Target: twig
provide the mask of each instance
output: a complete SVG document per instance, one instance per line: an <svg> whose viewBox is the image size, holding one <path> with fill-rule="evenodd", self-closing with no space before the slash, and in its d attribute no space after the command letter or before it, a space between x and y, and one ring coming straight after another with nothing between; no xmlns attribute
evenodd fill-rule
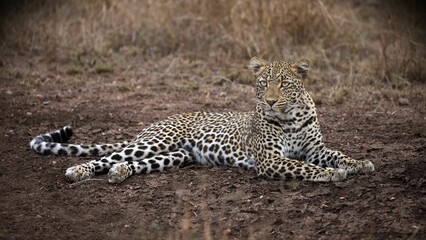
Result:
<svg viewBox="0 0 426 240"><path fill-rule="evenodd" d="M166 69L165 71L165 75L169 74L170 71L174 66L177 58L173 58L173 60L172 61Z"/></svg>

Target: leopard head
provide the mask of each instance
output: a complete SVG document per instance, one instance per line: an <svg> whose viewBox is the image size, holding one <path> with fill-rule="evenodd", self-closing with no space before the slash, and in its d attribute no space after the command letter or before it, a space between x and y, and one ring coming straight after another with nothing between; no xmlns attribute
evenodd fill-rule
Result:
<svg viewBox="0 0 426 240"><path fill-rule="evenodd" d="M251 59L249 67L251 68L256 78L256 96L258 104L261 108L264 114L268 116L277 116L281 114L285 114L288 109L292 106L303 104L306 104L306 92L302 83L302 80L306 78L309 68L309 60L303 59L295 63L285 62L286 61L267 63L262 59L255 57Z"/></svg>

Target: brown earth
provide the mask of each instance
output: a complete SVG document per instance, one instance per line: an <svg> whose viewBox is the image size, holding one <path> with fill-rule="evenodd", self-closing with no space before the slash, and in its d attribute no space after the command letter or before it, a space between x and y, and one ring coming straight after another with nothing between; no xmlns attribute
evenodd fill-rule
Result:
<svg viewBox="0 0 426 240"><path fill-rule="evenodd" d="M352 175L346 181L337 183L315 183L295 181L273 181L257 178L253 172L235 169L192 166L171 172L132 177L119 185L108 184L104 175L78 184L69 184L64 177L64 169L89 160L68 157L40 156L30 151L28 144L32 136L70 124L76 132L73 142L114 142L132 138L146 125L174 113L202 110L209 111L250 110L253 106L254 88L222 77L219 69L212 77L199 70L207 67L201 62L192 62L179 58L169 58L156 62L146 62L137 58L126 59L124 64L101 70L88 67L74 71L68 63L53 63L43 58L10 52L2 55L0 71L0 132L1 136L0 155L0 239L425 239L426 193L425 182L426 116L408 102L394 103L372 95L359 98L350 93L340 105L326 97L318 101L318 111L326 143L333 148L341 150L356 159L369 159L375 164L377 171L368 175ZM307 87L314 93L331 86L326 82L310 81Z"/></svg>

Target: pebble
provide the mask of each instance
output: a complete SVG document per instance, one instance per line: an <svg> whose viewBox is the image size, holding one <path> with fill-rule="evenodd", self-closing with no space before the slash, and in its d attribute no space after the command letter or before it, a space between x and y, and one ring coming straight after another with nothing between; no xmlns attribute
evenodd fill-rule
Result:
<svg viewBox="0 0 426 240"><path fill-rule="evenodd" d="M31 116L33 114L30 112L26 112L27 117L28 116Z"/></svg>
<svg viewBox="0 0 426 240"><path fill-rule="evenodd" d="M402 106L410 105L409 104L409 100L406 98L400 97L398 100L399 104Z"/></svg>
<svg viewBox="0 0 426 240"><path fill-rule="evenodd" d="M93 129L91 132L95 134L98 133L102 132L102 129L98 129L100 128L97 129Z"/></svg>

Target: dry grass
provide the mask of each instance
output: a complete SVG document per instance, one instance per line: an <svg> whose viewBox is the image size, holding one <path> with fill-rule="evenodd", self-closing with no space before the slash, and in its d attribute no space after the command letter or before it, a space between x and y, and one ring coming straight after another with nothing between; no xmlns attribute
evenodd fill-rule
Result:
<svg viewBox="0 0 426 240"><path fill-rule="evenodd" d="M246 61L250 57L255 55L271 59L293 58L307 56L324 69L331 68L341 71L349 72L350 68L355 69L354 75L359 72L376 73L370 76L385 78L404 78L424 80L424 73L421 67L425 63L424 46L421 40L424 33L418 25L418 19L410 12L398 10L396 15L393 1L359 4L343 1L339 2L319 0L287 1L276 0L270 1L246 1L238 0L198 1L194 0L182 1L148 1L129 0L117 1L107 0L87 1L76 0L72 1L26 1L19 10L7 16L1 29L8 46L13 45L54 56L69 56L86 53L107 54L113 52L132 50L134 54L140 53L146 58L155 58L171 55L181 55L192 58L214 60L218 62ZM371 64L369 69L365 69L365 61Z"/></svg>
<svg viewBox="0 0 426 240"><path fill-rule="evenodd" d="M349 97L371 99L370 95L396 102L402 97L415 101L420 110L426 110L425 90L426 74L424 68L426 61L425 46L423 40L425 34L421 14L415 14L410 4L402 5L392 1L372 1L365 3L354 1L329 1L321 0L283 1L279 0L265 1L224 0L210 1L132 0L114 1L110 0L84 1L80 0L66 1L46 1L24 1L14 12L12 7L5 16L1 30L4 49L11 48L44 56L54 62L71 62L67 74L80 74L83 69L92 68L92 72L101 73L120 72L112 67L122 56L141 57L149 61L156 61L163 58L184 59L180 63L190 61L201 62L208 75L213 74L212 69L222 69L219 78L245 84L252 84L252 79L243 68L251 56L260 56L269 60L280 59L294 60L303 57L310 59L312 66L311 81L319 83L321 90L315 97L320 102L325 96L339 104ZM176 68L176 64L172 62L170 66Z"/></svg>
<svg viewBox="0 0 426 240"><path fill-rule="evenodd" d="M413 82L425 82L425 44L421 41L425 33L420 24L420 15L412 14L410 6L400 5L393 7L395 2L389 1L362 3L355 1L327 1L323 0L283 1L279 0L265 1L222 0L212 1L173 1L169 0L155 1L124 0L120 1L105 0L89 1L73 0L75 1L24 1L17 11L9 11L2 26L3 47L13 47L47 56L54 61L72 58L83 55L109 56L113 53L136 55L142 56L147 59L156 59L171 55L192 59L204 60L221 67L244 63L252 56L259 56L269 59L294 59L307 56L313 63L315 76L338 84L349 85L356 83L376 85L385 83L391 88L402 89ZM99 67L101 73L106 68Z"/></svg>

